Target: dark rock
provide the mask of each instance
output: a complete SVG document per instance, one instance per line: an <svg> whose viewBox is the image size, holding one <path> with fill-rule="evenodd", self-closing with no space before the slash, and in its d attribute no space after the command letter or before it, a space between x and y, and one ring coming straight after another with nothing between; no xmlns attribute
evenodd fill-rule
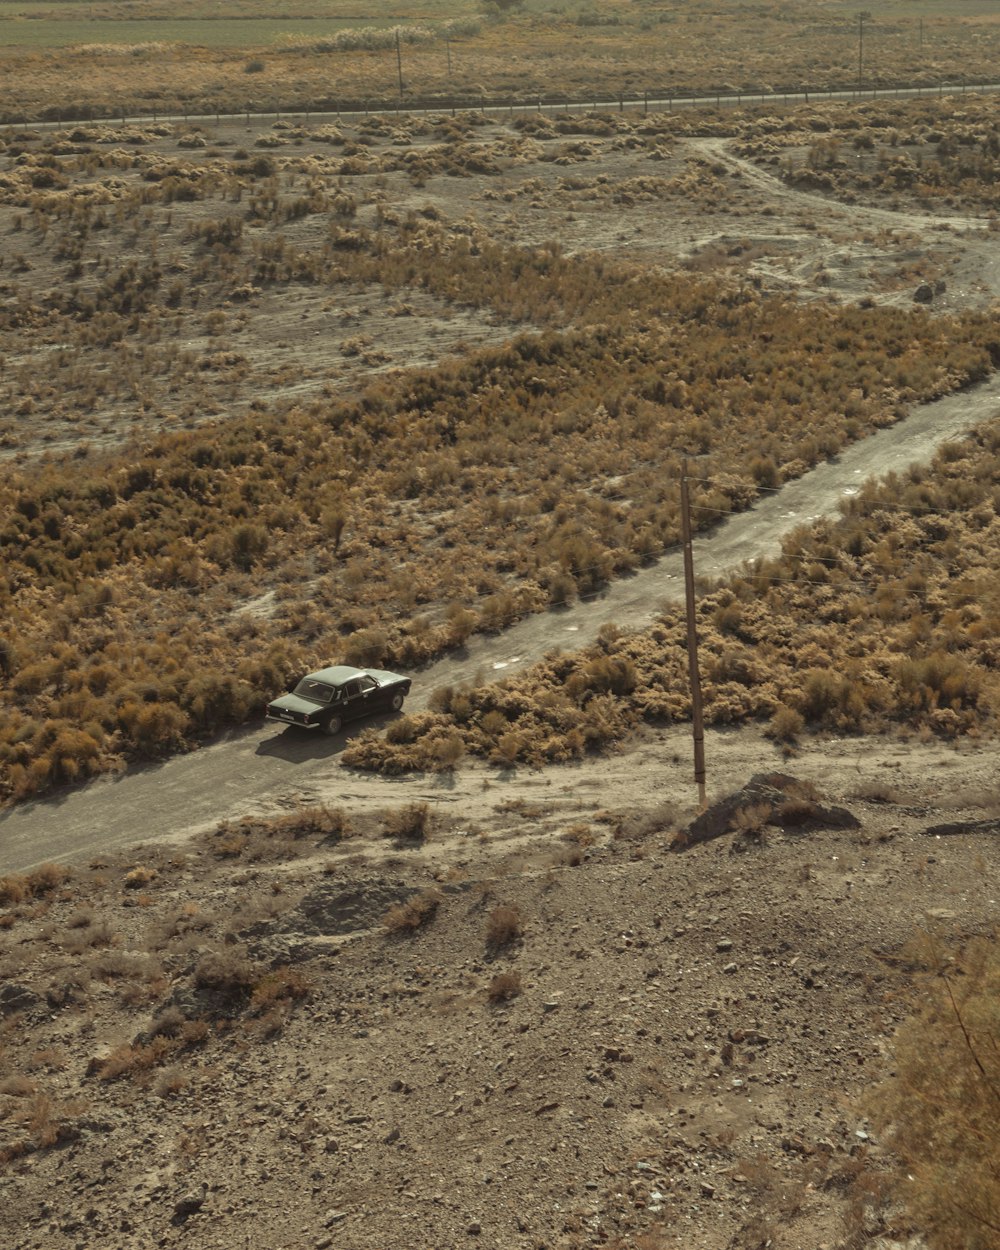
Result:
<svg viewBox="0 0 1000 1250"><path fill-rule="evenodd" d="M10 1014L29 1010L39 1003L39 997L28 988L19 984L8 983L0 987L0 1016L5 1016Z"/></svg>
<svg viewBox="0 0 1000 1250"><path fill-rule="evenodd" d="M982 819L947 823L927 828L923 832L928 836L948 836L962 834L978 834L982 833L993 834L1000 833L1000 819Z"/></svg>
<svg viewBox="0 0 1000 1250"><path fill-rule="evenodd" d="M672 849L679 850L723 836L736 828L739 814L748 809L760 810L762 822L787 830L793 828L800 831L823 828L855 829L861 824L852 813L841 807L828 807L809 797L810 789L795 778L781 773L755 774L742 789L725 797L698 815L679 838L672 844Z"/></svg>
<svg viewBox="0 0 1000 1250"><path fill-rule="evenodd" d="M184 1196L175 1204L171 1220L171 1224L178 1225L185 1223L188 1218L200 1211L205 1201L208 1189L207 1183L202 1182L201 1193L193 1192Z"/></svg>
<svg viewBox="0 0 1000 1250"><path fill-rule="evenodd" d="M404 902L419 891L403 883L376 879L362 882L345 890L342 883L323 883L304 896L295 910L290 913L283 927L286 931L320 935L347 934L376 927L390 907Z"/></svg>

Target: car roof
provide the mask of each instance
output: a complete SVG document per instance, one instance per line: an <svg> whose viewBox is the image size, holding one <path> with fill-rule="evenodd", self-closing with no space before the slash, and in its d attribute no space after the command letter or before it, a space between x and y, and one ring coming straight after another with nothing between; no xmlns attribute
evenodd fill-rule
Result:
<svg viewBox="0 0 1000 1250"><path fill-rule="evenodd" d="M366 674L367 670L357 668L350 666L338 665L311 672L306 675L306 679L322 681L334 686L338 686L352 679Z"/></svg>

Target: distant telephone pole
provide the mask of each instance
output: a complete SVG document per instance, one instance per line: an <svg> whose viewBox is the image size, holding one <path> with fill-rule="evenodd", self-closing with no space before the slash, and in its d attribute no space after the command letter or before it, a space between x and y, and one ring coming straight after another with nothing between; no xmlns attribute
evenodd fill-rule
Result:
<svg viewBox="0 0 1000 1250"><path fill-rule="evenodd" d="M704 808L706 804L706 781L702 700L698 656L698 647L690 506L687 461L686 456L681 463L681 522L686 605L689 678L692 709L692 725L694 756L694 778L698 788L700 808Z"/></svg>
<svg viewBox="0 0 1000 1250"><path fill-rule="evenodd" d="M864 24L865 20L870 20L871 16L870 11L862 11L858 12L859 34L858 73L858 86L860 91L863 80L863 50Z"/></svg>
<svg viewBox="0 0 1000 1250"><path fill-rule="evenodd" d="M397 64L399 91L400 100L402 100L404 93L403 75L402 70L401 54L400 29L398 24L395 29L395 43L397 59Z"/></svg>

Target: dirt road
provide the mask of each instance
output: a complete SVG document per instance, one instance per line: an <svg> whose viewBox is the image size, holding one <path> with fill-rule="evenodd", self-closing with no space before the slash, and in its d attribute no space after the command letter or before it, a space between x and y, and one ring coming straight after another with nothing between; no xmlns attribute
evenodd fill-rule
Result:
<svg viewBox="0 0 1000 1250"><path fill-rule="evenodd" d="M415 790L434 790L434 783L422 778L399 782L344 773L336 761L351 731L334 739L314 739L260 725L231 734L199 751L23 805L0 815L0 872L21 871L39 862L73 859L146 840L172 839L252 808L280 806L306 790L335 802L349 789L352 797L384 805L415 798ZM721 577L749 561L775 554L787 532L816 518L835 515L840 501L856 491L863 480L927 460L937 446L1000 411L1000 377L986 384L917 409L911 417L847 449L842 455L770 494L748 513L737 515L694 544L695 569L699 577ZM418 676L410 710L423 707L434 687L482 676L496 678L530 664L552 648L574 649L591 641L606 621L625 627L644 627L662 602L683 594L681 555L677 551L628 579L614 583L599 597L522 621L500 635L473 638L461 653L443 658ZM462 770L450 795L482 786L482 777Z"/></svg>

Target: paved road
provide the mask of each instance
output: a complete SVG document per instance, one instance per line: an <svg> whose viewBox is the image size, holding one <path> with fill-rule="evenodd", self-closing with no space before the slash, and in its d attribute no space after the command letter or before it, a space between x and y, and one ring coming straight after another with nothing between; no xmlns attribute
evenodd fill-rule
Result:
<svg viewBox="0 0 1000 1250"><path fill-rule="evenodd" d="M0 816L0 872L23 871L40 862L81 858L146 840L175 838L256 806L267 809L334 770L346 737L315 739L258 725L231 734L196 752L20 806ZM1000 375L971 390L922 406L904 421L880 431L761 500L752 510L735 516L693 544L696 574L714 578L736 570L749 561L778 554L784 534L813 519L836 515L840 501L856 491L866 478L927 461L939 444L1000 413ZM629 578L614 583L599 597L522 621L500 635L471 639L466 650L438 661L419 675L410 710L424 706L434 687L483 676L499 677L524 667L554 648L574 649L593 640L604 623L612 621L624 627L642 627L654 618L660 603L683 596L681 555L676 551ZM345 773L344 785L356 789L359 782Z"/></svg>

